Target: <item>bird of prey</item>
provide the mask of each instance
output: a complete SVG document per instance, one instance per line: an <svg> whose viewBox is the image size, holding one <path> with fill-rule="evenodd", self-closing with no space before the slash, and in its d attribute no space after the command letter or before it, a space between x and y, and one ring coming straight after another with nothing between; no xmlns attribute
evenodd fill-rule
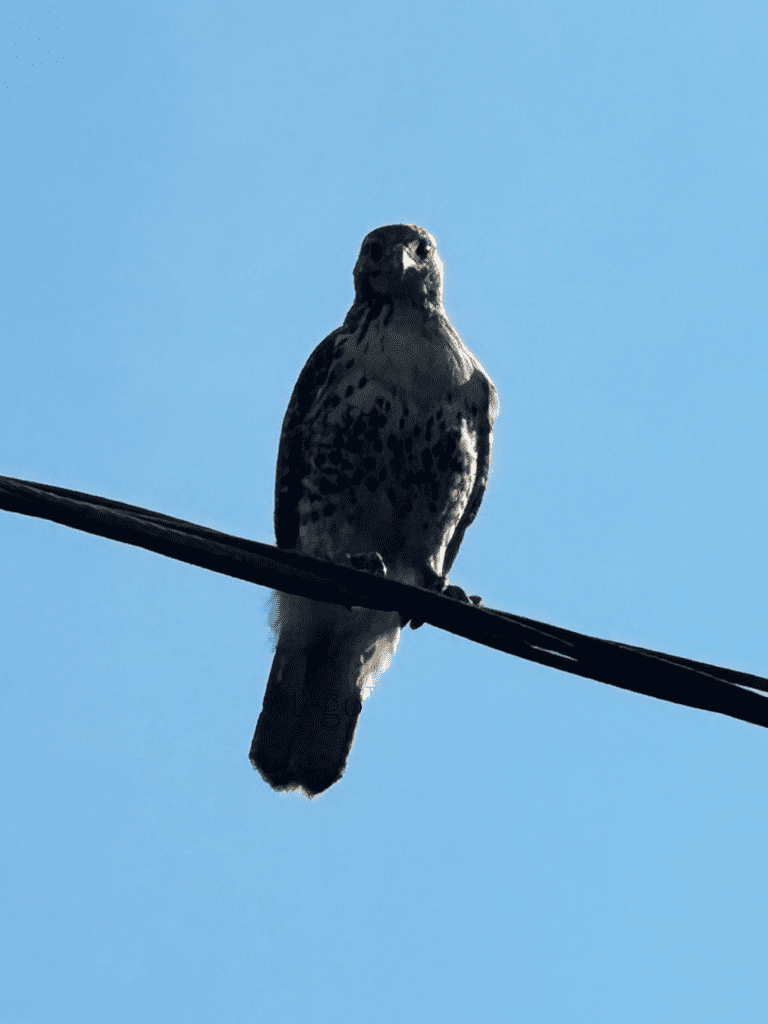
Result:
<svg viewBox="0 0 768 1024"><path fill-rule="evenodd" d="M398 224L378 228L365 236L354 271L355 300L343 323L313 350L293 391L280 435L275 498L275 526L277 547L343 563L467 600L461 588L449 586L447 577L466 530L477 514L488 480L493 423L499 407L495 385L451 325L443 307L443 266L433 237L421 226ZM344 606L278 593L273 607L276 650L250 753L251 762L275 790L299 789L311 798L338 781L343 774L362 704L376 677L388 667L404 624L399 613Z"/></svg>

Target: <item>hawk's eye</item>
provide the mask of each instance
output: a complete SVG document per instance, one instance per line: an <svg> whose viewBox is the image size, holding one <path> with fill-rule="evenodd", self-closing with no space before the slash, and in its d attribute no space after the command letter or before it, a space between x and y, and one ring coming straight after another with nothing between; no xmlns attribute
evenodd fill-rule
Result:
<svg viewBox="0 0 768 1024"><path fill-rule="evenodd" d="M374 262L379 262L383 254L382 246L376 242L372 242L369 247L369 254L371 258Z"/></svg>
<svg viewBox="0 0 768 1024"><path fill-rule="evenodd" d="M425 259L429 254L431 252L432 246L428 241L422 240L419 244L416 250L417 256L421 259Z"/></svg>

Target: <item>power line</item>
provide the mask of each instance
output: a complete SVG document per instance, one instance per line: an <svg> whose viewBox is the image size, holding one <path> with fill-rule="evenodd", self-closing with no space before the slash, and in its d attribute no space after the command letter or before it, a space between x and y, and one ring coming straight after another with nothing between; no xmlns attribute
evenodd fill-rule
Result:
<svg viewBox="0 0 768 1024"><path fill-rule="evenodd" d="M768 728L768 698L756 691L768 692L768 679L663 653L596 638L506 612L465 604L455 599L346 566L234 536L142 508L77 491L0 476L0 509L43 519L142 548L210 570L270 588L323 601L397 611L492 648L564 671L654 698L722 714Z"/></svg>

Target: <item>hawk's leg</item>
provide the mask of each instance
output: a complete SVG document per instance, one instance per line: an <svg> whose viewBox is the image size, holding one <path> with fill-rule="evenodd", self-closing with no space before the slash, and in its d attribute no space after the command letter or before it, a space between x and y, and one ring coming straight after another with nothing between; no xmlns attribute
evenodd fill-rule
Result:
<svg viewBox="0 0 768 1024"><path fill-rule="evenodd" d="M447 578L441 576L428 566L424 571L424 589L434 590L443 595L478 607L482 602L482 598L478 595L468 595L461 587L447 583ZM424 620L414 618L410 620L411 629L418 629L424 624ZM403 629L410 619L401 614L401 625Z"/></svg>

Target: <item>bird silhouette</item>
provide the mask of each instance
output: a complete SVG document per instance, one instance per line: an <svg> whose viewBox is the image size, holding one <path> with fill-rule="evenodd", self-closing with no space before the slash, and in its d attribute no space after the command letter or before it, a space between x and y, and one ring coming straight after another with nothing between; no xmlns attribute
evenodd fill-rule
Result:
<svg viewBox="0 0 768 1024"><path fill-rule="evenodd" d="M478 512L488 480L493 423L499 407L494 384L451 325L443 307L443 266L433 237L421 226L398 224L378 228L365 237L354 270L355 300L343 323L312 352L297 381L283 423L278 452L275 506L277 547L343 563L467 600L461 588L449 586L447 577L466 530ZM404 623L397 612L350 608L280 593L272 599L276 651L250 753L252 764L275 790L299 789L312 798L339 780L344 771L363 702L378 675L390 665Z"/></svg>

